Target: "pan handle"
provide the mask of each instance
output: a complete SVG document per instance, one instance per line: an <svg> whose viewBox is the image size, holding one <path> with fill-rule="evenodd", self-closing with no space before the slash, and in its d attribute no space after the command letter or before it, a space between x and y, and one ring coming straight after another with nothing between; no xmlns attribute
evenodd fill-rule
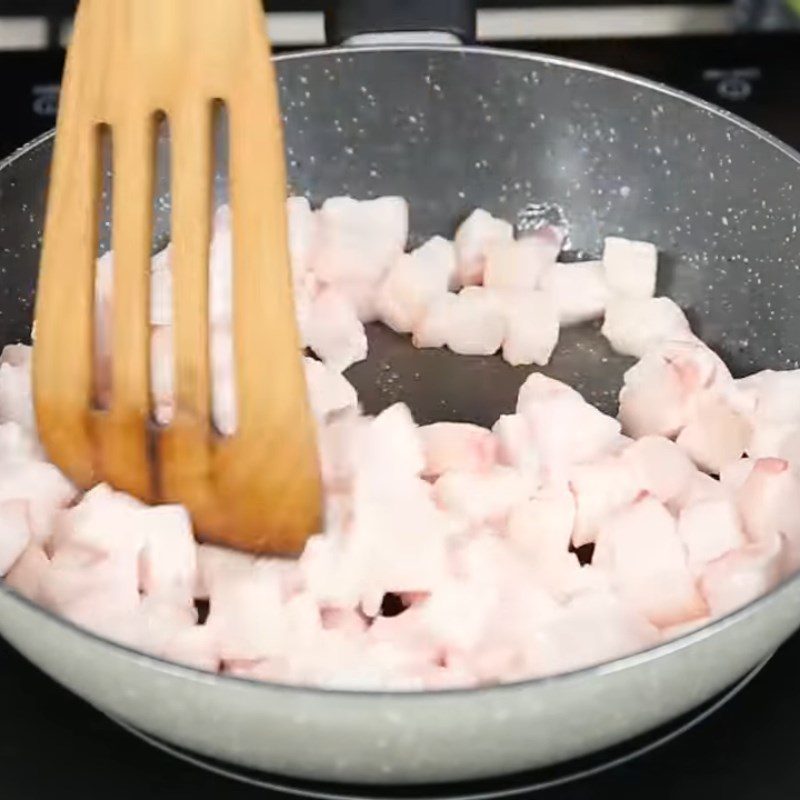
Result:
<svg viewBox="0 0 800 800"><path fill-rule="evenodd" d="M326 36L329 44L340 45L358 45L447 42L453 44L473 42L475 38L476 18L476 0L328 0L325 16Z"/></svg>

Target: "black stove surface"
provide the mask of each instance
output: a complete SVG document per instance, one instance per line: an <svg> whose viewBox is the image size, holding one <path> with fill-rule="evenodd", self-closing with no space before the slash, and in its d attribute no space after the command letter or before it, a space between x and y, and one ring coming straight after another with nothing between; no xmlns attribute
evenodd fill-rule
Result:
<svg viewBox="0 0 800 800"><path fill-rule="evenodd" d="M0 796L13 800L79 796L89 798L174 798L242 800L265 796L268 792L225 780L174 759L136 739L41 674L0 641ZM794 686L800 667L800 639L799 635L784 646L760 674L729 703L697 727L656 750L597 776L535 795L546 800L604 800L643 791L648 800L663 800L723 797L727 800L788 800L800 797L800 764L796 752L800 726L800 700ZM537 42L534 49L640 73L717 102L800 148L800 106L795 99L800 88L800 35L751 36L556 42ZM58 52L0 53L0 108L0 156L52 126L62 59Z"/></svg>
<svg viewBox="0 0 800 800"><path fill-rule="evenodd" d="M3 701L0 717L0 792L6 800L35 800L65 797L140 800L144 797L201 800L254 800L278 794L234 782L189 765L139 740L51 681L0 641L0 685ZM800 764L797 758L797 737L800 730L800 700L793 689L800 661L800 637L793 638L739 694L701 724L655 750L595 776L527 796L544 800L618 800L639 791L646 800L702 800L719 797L728 800L795 800L800 794Z"/></svg>
<svg viewBox="0 0 800 800"><path fill-rule="evenodd" d="M795 99L800 83L799 33L626 39L519 42L502 43L504 47L532 50L587 61L636 73L679 88L721 105L759 125L800 149L800 106ZM0 52L0 106L3 110L0 126L0 157L54 125L58 84L64 58L60 51Z"/></svg>

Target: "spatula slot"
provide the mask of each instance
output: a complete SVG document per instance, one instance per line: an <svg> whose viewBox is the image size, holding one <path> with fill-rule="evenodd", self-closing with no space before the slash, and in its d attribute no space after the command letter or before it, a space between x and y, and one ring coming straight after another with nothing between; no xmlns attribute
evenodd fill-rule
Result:
<svg viewBox="0 0 800 800"><path fill-rule="evenodd" d="M236 378L232 327L233 314L232 301L232 276L233 249L230 206L221 204L215 211L214 228L209 257L209 354L212 384L212 418L216 432L224 436L235 434L237 424ZM212 103L213 131L215 146L215 177L227 180L229 174L228 127L228 108L223 100L217 99Z"/></svg>
<svg viewBox="0 0 800 800"><path fill-rule="evenodd" d="M97 259L95 263L93 304L94 308L92 391L92 404L95 409L105 409L109 408L112 380L111 362L112 354L112 328L111 323L114 273L110 239L113 202L113 137L111 127L104 123L96 126L94 131L98 187L96 197L95 217L97 226L96 251Z"/></svg>
<svg viewBox="0 0 800 800"><path fill-rule="evenodd" d="M150 282L150 393L153 424L166 425L172 421L174 414L174 376L173 319L173 290L171 230L171 202L169 192L165 195L154 190L154 215L167 222L160 226L158 234L154 231L152 241L154 256L151 263ZM155 155L156 185L171 186L170 123L164 111L157 111L153 118L155 133Z"/></svg>

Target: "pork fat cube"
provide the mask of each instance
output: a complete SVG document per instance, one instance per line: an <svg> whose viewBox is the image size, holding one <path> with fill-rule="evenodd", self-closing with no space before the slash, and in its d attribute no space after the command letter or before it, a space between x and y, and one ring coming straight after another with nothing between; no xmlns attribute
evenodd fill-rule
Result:
<svg viewBox="0 0 800 800"><path fill-rule="evenodd" d="M695 574L699 573L711 562L731 551L743 547L747 542L742 524L735 503L731 498L724 497L694 503L683 508L679 515L678 532L686 548L690 567Z"/></svg>
<svg viewBox="0 0 800 800"><path fill-rule="evenodd" d="M175 505L148 507L143 513L144 546L140 556L141 586L145 594L158 597L168 597L173 599L190 601L197 581L197 549L189 516L183 507Z"/></svg>
<svg viewBox="0 0 800 800"><path fill-rule="evenodd" d="M673 442L661 436L645 436L631 444L621 455L621 459L628 464L633 471L641 488L654 496L663 503L667 504L680 499L689 491L693 480L698 473L696 467L684 452Z"/></svg>
<svg viewBox="0 0 800 800"><path fill-rule="evenodd" d="M620 393L620 417L625 433L635 438L650 434L671 438L677 435L688 422L693 402L704 389L713 388L723 390L732 386L732 379L723 362L708 348L699 341L681 341L667 343L650 351L624 375L624 385Z"/></svg>
<svg viewBox="0 0 800 800"><path fill-rule="evenodd" d="M487 248L485 256L485 270L482 283L488 288L503 289L521 289L532 290L537 289L542 271L554 265L557 253L552 246L536 237L529 237L518 240L495 242Z"/></svg>
<svg viewBox="0 0 800 800"><path fill-rule="evenodd" d="M177 630L163 646L162 656L166 659L182 665L210 672L218 672L221 662L218 640L213 628L206 625L195 625Z"/></svg>
<svg viewBox="0 0 800 800"><path fill-rule="evenodd" d="M108 558L119 553L129 555L136 561L145 543L152 509L129 496L112 490L106 484L100 484L85 494L76 506L60 513L56 522L54 533L48 545L52 553L74 563L91 563Z"/></svg>
<svg viewBox="0 0 800 800"><path fill-rule="evenodd" d="M714 474L719 474L723 467L729 463L738 461L744 453L751 433L751 426L747 419L732 407L721 394L714 391L707 391L697 397L685 426L677 438L677 443L702 470Z"/></svg>
<svg viewBox="0 0 800 800"><path fill-rule="evenodd" d="M497 443L491 432L479 426L467 423L439 422L420 428L425 456L424 475L435 477L452 470L477 471L486 470L492 467L496 461Z"/></svg>
<svg viewBox="0 0 800 800"><path fill-rule="evenodd" d="M503 519L514 505L524 500L529 491L525 481L517 471L507 467L497 465L483 472L452 471L447 473L438 479L434 487L436 501L441 508L458 514L475 523L498 521Z"/></svg>
<svg viewBox="0 0 800 800"><path fill-rule="evenodd" d="M45 455L41 446L32 433L25 430L22 426L15 422L0 423L0 465L24 462L30 460L41 461L45 460Z"/></svg>
<svg viewBox="0 0 800 800"><path fill-rule="evenodd" d="M454 245L441 237L434 237L421 247L411 253L401 256L391 268L380 287L377 298L377 309L380 319L389 327L399 333L409 333L418 326L432 302L446 293L454 278L456 266Z"/></svg>
<svg viewBox="0 0 800 800"><path fill-rule="evenodd" d="M606 237L602 260L608 286L615 293L635 298L651 298L655 292L657 272L657 248L651 243L630 240L619 237Z"/></svg>
<svg viewBox="0 0 800 800"><path fill-rule="evenodd" d="M544 470L554 479L562 479L569 465L591 460L610 450L616 442L620 432L620 424L583 400L580 394L563 384L535 373L529 377L520 389L517 405L517 413L522 414L530 427L532 439L538 449Z"/></svg>
<svg viewBox="0 0 800 800"><path fill-rule="evenodd" d="M783 537L786 543L786 556L790 570L800 567L800 480L785 460L769 458L757 460L736 496L738 506L747 536L754 542L770 542L777 537Z"/></svg>
<svg viewBox="0 0 800 800"><path fill-rule="evenodd" d="M227 577L232 573L236 574L247 573L253 570L256 558L250 554L215 545L202 544L197 547L196 555L197 577L194 592L195 599L208 599L211 587L217 580Z"/></svg>
<svg viewBox="0 0 800 800"><path fill-rule="evenodd" d="M542 272L540 288L551 297L555 305L561 326L571 326L601 318L605 312L610 293L606 283L602 263L597 261L568 264L557 263Z"/></svg>
<svg viewBox="0 0 800 800"><path fill-rule="evenodd" d="M36 428L32 392L30 365L26 364L15 365L9 361L0 363L0 422L15 422L28 432L35 434Z"/></svg>
<svg viewBox="0 0 800 800"><path fill-rule="evenodd" d="M541 490L531 498L515 506L509 516L506 532L509 538L533 556L536 562L540 562L546 565L550 564L557 558L568 553L575 520L576 508L574 496L569 490L546 488Z"/></svg>
<svg viewBox="0 0 800 800"><path fill-rule="evenodd" d="M754 543L730 552L709 564L702 575L700 582L701 589L712 614L716 617L722 616L744 606L773 589L782 579L784 569L782 547L780 537L775 537L769 540Z"/></svg>
<svg viewBox="0 0 800 800"><path fill-rule="evenodd" d="M610 300L607 305L602 333L615 351L621 354L641 358L651 349L666 342L693 338L689 325L681 309L671 299L664 297L640 299L625 297L617 297Z"/></svg>
<svg viewBox="0 0 800 800"><path fill-rule="evenodd" d="M358 404L356 390L340 373L317 360L306 357L304 361L305 374L310 404L315 417L320 420L324 420L333 413L356 408Z"/></svg>
<svg viewBox="0 0 800 800"><path fill-rule="evenodd" d="M688 567L685 550L677 532L676 522L666 508L654 498L646 497L608 518L600 527L592 563L610 573L614 585L623 598L659 628L704 616L708 611Z"/></svg>
<svg viewBox="0 0 800 800"><path fill-rule="evenodd" d="M29 461L18 464L10 464L0 468L0 502L7 500L27 500L30 528L33 538L42 544L51 535L56 514L62 509L68 506L76 496L77 491L73 484L52 464L38 461Z"/></svg>
<svg viewBox="0 0 800 800"><path fill-rule="evenodd" d="M246 573L230 573L220 576L210 587L210 608L206 626L216 637L221 658L225 660L253 660L281 655L284 651L285 631L280 583L276 575L263 572L250 571Z"/></svg>
<svg viewBox="0 0 800 800"><path fill-rule="evenodd" d="M7 500L0 502L0 577L4 576L11 570L28 546L31 540L28 512L28 502L24 500Z"/></svg>
<svg viewBox="0 0 800 800"><path fill-rule="evenodd" d="M543 292L527 290L507 290L496 294L505 320L505 337L503 341L503 359L513 366L532 364L544 366L548 363L557 343L559 334L559 320L555 306L549 296Z"/></svg>
<svg viewBox="0 0 800 800"><path fill-rule="evenodd" d="M557 674L616 659L645 649L659 642L658 630L643 616L609 592L594 592L576 596L564 608L561 614L535 632L531 646L531 659L536 673L542 675Z"/></svg>
<svg viewBox="0 0 800 800"><path fill-rule="evenodd" d="M439 297L432 302L414 328L412 339L413 345L418 348L440 348L446 345L452 322L456 315L456 309L459 305L458 294L448 293Z"/></svg>
<svg viewBox="0 0 800 800"><path fill-rule="evenodd" d="M506 331L506 327L502 309L494 293L481 287L468 287L460 292L449 313L446 344L453 352L465 355L492 355L501 348Z"/></svg>
<svg viewBox="0 0 800 800"><path fill-rule="evenodd" d="M494 217L483 209L476 209L459 227L455 236L455 245L458 264L458 275L459 283L464 286L477 285L483 283L488 250L494 245L511 242L513 238L513 227L510 223Z"/></svg>
<svg viewBox="0 0 800 800"><path fill-rule="evenodd" d="M50 565L50 561L41 545L32 542L16 560L13 566L5 576L4 585L34 602L38 602L41 582Z"/></svg>
<svg viewBox="0 0 800 800"><path fill-rule="evenodd" d="M307 344L322 361L332 368L341 372L353 364L366 358L368 345L364 327L358 318L354 309L343 294L332 288L323 290L313 301L306 327Z"/></svg>
<svg viewBox="0 0 800 800"><path fill-rule="evenodd" d="M609 515L631 504L641 493L642 487L635 473L624 460L613 457L607 457L591 463L575 466L570 475L570 487L575 499L576 509L575 527L572 536L572 543L575 548L594 542L600 526Z"/></svg>
<svg viewBox="0 0 800 800"><path fill-rule="evenodd" d="M500 463L517 469L534 490L541 482L541 461L528 424L523 415L519 414L511 415L501 415L493 427L492 431L497 442L497 459Z"/></svg>
<svg viewBox="0 0 800 800"><path fill-rule="evenodd" d="M386 197L360 201L347 196L327 199L317 214L319 229L318 243L311 266L317 278L327 283L350 281L364 281L376 285L405 248L408 232L408 205L404 199L397 197Z"/></svg>

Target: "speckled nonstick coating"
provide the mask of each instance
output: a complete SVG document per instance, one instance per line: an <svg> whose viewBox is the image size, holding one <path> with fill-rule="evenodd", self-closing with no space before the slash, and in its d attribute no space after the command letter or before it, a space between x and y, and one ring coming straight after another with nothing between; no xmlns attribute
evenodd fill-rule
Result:
<svg viewBox="0 0 800 800"><path fill-rule="evenodd" d="M559 215L569 223L571 250L596 255L606 233L653 240L662 250L659 289L683 305L697 333L722 354L735 373L796 366L799 354L800 264L797 257L797 210L800 206L800 166L797 153L742 120L676 91L618 73L552 58L468 48L403 48L309 53L278 59L292 190L318 201L345 192L361 198L391 193L408 197L414 243L434 233L452 235L458 221L477 205L510 219ZM378 783L452 781L535 768L591 752L651 728L703 702L754 667L799 625L800 582L796 578L741 611L677 641L616 662L558 677L478 690L403 694L331 692L279 686L205 674L138 654L88 634L0 588L0 633L43 670L106 712L165 741L246 767L307 778ZM348 372L369 413L403 399L419 420L462 419L488 424L513 407L518 387L530 370L510 367L498 358L458 357L444 351L415 351L407 340L378 327L371 332L371 357ZM46 136L21 151L0 168L0 343L28 339L52 138ZM565 331L547 374L566 380L607 411L613 411L622 373L631 361L612 354L592 325ZM157 205L160 238L168 231L169 197L164 193ZM224 174L217 185L224 199Z"/></svg>

